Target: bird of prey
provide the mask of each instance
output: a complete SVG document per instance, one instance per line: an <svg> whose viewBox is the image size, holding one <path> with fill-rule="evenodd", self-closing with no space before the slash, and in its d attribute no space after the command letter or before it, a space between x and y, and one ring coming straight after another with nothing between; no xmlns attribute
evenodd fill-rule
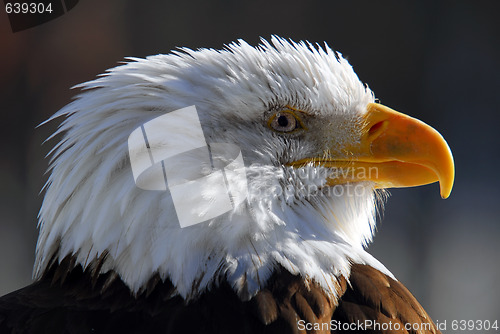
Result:
<svg viewBox="0 0 500 334"><path fill-rule="evenodd" d="M274 37L254 47L241 40L226 46L223 50L182 48L165 55L129 59L90 82L79 85L82 93L50 119L63 119L54 137L60 139L51 152L50 172L40 213L33 284L0 298L0 333L326 333L343 331L389 333L437 333L439 329L409 291L377 260L365 250L374 235L377 213L382 207L387 188L417 186L439 181L441 197L449 197L454 179L454 164L450 149L440 134L425 123L377 103L371 90L360 81L347 60L327 46ZM165 190L150 184L155 178L139 182L132 158L137 152L131 149L132 134L152 135L144 147L153 159L138 172L156 169L167 177ZM232 189L229 209L210 215L225 190ZM203 160L199 154L181 151L187 144L217 157ZM153 155L162 150L178 152L158 160ZM182 226L184 213L199 220ZM236 201L233 190L243 190ZM214 176L225 174L224 184ZM196 147L201 132L204 142ZM177 185L191 188L178 192Z"/></svg>

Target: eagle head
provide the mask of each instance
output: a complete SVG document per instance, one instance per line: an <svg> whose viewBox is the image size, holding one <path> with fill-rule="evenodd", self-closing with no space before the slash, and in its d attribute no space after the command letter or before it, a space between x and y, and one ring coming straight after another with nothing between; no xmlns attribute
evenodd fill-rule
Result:
<svg viewBox="0 0 500 334"><path fill-rule="evenodd" d="M454 176L452 155L444 139L428 125L376 103L372 91L360 81L347 61L329 48L303 42L297 43L274 37L255 48L240 40L222 50L205 49L197 50L184 49L143 59L132 58L92 81L77 86L83 93L51 118L66 117L55 135L62 135L51 154L50 173L40 214L35 277L41 277L50 266L68 256L85 269L95 270L98 274L113 271L137 294L154 275L172 282L178 294L188 300L224 280L244 299L251 298L278 267L317 283L334 298L339 277L349 277L351 262L368 264L390 275L384 267L364 250L375 230L377 203L384 199L384 188L414 186L439 181L443 198L450 194ZM182 201L185 210L215 203L220 184L207 178L204 185L178 198L171 187L163 191L140 188L134 178L129 139L133 131L142 131L157 118L193 105L210 155L215 153L218 144L229 144L243 160L239 173L226 173L226 182L244 190L244 196L227 210L204 220L201 209L198 223L182 227L176 201ZM163 162L163 171L181 176L179 182L190 182L231 164L235 156L219 155L220 168L189 154L174 156ZM196 136L181 117L169 117L155 132L161 139L147 147L152 151L163 145L182 147Z"/></svg>

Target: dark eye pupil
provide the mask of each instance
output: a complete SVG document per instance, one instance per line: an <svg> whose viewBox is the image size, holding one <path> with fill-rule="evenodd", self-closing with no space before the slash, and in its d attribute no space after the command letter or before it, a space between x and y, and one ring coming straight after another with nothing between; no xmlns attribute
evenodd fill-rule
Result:
<svg viewBox="0 0 500 334"><path fill-rule="evenodd" d="M280 126L285 127L289 124L288 118L287 117L282 115L283 116L279 116L277 121Z"/></svg>

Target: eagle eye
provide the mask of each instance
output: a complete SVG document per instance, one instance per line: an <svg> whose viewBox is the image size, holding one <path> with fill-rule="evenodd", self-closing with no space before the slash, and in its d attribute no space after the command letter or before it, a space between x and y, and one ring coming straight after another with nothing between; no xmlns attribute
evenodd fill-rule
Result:
<svg viewBox="0 0 500 334"><path fill-rule="evenodd" d="M301 122L292 110L282 110L275 113L269 120L268 125L272 130L283 133L289 133L299 129L303 128Z"/></svg>

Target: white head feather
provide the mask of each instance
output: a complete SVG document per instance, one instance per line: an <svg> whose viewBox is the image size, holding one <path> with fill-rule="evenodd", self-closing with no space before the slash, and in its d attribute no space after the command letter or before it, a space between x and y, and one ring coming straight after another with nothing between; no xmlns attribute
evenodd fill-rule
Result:
<svg viewBox="0 0 500 334"><path fill-rule="evenodd" d="M351 262L367 263L387 273L387 269L362 249L371 239L375 228L376 196L371 183L356 184L365 191L353 197L346 184L343 194L321 191L315 194L298 192L301 186L324 185L326 178L323 167L306 166L300 169L284 166L289 162L324 153L327 148L337 147L340 153L346 143L354 141L360 117L374 98L370 90L361 83L347 61L327 47L323 49L306 43L296 43L273 37L272 44L264 40L257 49L241 41L222 50L203 49L196 51L185 49L172 54L136 59L110 70L96 80L79 85L84 92L50 119L66 116L56 134L64 134L63 138L54 148L44 202L40 211L35 277L39 278L54 259L59 260L72 254L85 269L103 254L107 254L100 272L115 271L133 292L138 292L156 272L163 279L170 279L182 297L191 298L225 278L243 299L249 298L263 286L277 265L317 282L335 297L333 286L340 275L349 276ZM247 171L248 196L244 205L210 221L185 228L180 228L169 192L147 191L138 188L134 182L128 156L127 139L132 131L153 118L190 105L196 105L207 142L232 143L241 148ZM303 136L282 136L267 128L267 122L272 113L288 104L309 113L313 129Z"/></svg>

